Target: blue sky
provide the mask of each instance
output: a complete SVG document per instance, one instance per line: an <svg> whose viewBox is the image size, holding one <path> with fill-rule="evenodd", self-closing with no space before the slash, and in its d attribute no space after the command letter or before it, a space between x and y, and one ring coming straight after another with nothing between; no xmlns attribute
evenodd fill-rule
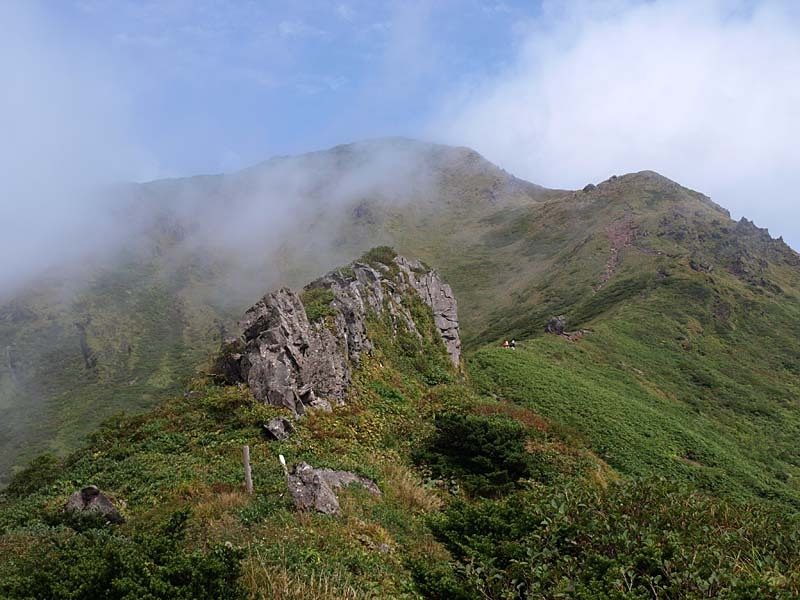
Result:
<svg viewBox="0 0 800 600"><path fill-rule="evenodd" d="M651 169L707 194L739 217L746 216L800 249L800 5L796 0L351 0L282 2L247 0L7 0L0 3L0 129L1 223L6 224L0 253L26 247L31 251L89 223L95 207L83 200L86 189L97 183L237 170L275 155L295 154L370 137L400 135L469 146L512 173L542 185L572 189L622 173Z"/></svg>
<svg viewBox="0 0 800 600"><path fill-rule="evenodd" d="M513 58L520 23L535 17L540 7L534 2L493 2L480 0L424 2L322 1L278 2L221 2L205 0L113 1L83 0L40 4L41 25L50 38L96 58L128 100L133 129L141 146L157 150L160 170L169 173L191 173L236 168L272 155L300 152L366 137L389 135L424 135L431 117L451 90L499 70Z"/></svg>

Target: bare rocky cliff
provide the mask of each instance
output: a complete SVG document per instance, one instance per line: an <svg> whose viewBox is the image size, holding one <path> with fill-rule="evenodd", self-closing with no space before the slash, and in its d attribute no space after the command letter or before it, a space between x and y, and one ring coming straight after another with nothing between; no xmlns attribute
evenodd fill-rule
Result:
<svg viewBox="0 0 800 600"><path fill-rule="evenodd" d="M308 285L299 293L284 288L267 295L247 311L240 323L242 333L238 338L227 340L217 365L218 372L230 382L246 382L257 399L270 404L287 407L300 416L310 409L327 409L344 403L351 381L352 369L358 365L362 355L374 349L366 328L369 314L383 315L387 310L396 329L401 320L407 330L419 335L408 300L415 294L431 309L434 322L454 367L458 369L461 345L456 301L450 288L436 272L420 263L397 255L391 260L363 262L357 261L347 267L330 273Z"/></svg>

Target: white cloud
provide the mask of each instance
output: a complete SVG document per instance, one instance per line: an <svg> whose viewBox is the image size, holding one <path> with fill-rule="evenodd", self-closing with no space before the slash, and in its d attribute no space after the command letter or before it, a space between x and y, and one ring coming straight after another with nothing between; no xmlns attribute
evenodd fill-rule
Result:
<svg viewBox="0 0 800 600"><path fill-rule="evenodd" d="M286 38L301 37L321 37L327 35L324 30L311 26L303 21L299 20L283 20L278 25L278 31L281 36Z"/></svg>
<svg viewBox="0 0 800 600"><path fill-rule="evenodd" d="M652 169L711 195L738 216L745 215L800 248L800 152L796 149L800 135L800 19L792 4L777 2L748 3L679 1L638 3L616 1L574 4L546 3L541 21L519 24L516 30L524 32L514 65L477 88L456 93L434 130L450 141L470 145L517 174L544 185L575 188L623 172Z"/></svg>
<svg viewBox="0 0 800 600"><path fill-rule="evenodd" d="M91 192L95 187L118 180L150 175L146 158L134 142L128 99L115 84L113 70L104 65L101 57L81 54L66 41L55 36L32 3L0 3L0 21L5 25L0 47L0 127L3 133L0 145L0 225L0 296L29 277L59 261L78 257L104 240L113 239L117 234L101 216Z"/></svg>
<svg viewBox="0 0 800 600"><path fill-rule="evenodd" d="M345 21L352 21L355 16L355 11L349 4L341 3L336 6L335 11L339 18Z"/></svg>
<svg viewBox="0 0 800 600"><path fill-rule="evenodd" d="M482 6L483 10L488 14L499 13L511 13L511 9L506 2L494 2L488 2Z"/></svg>
<svg viewBox="0 0 800 600"><path fill-rule="evenodd" d="M122 32L115 35L113 39L114 43L121 46L127 46L144 48L149 49L155 49L162 48L168 45L171 41L168 36L160 35L141 35Z"/></svg>

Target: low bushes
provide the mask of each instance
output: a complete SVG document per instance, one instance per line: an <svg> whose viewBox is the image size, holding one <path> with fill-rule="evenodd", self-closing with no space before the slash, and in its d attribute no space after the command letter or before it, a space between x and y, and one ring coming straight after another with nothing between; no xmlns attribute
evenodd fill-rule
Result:
<svg viewBox="0 0 800 600"><path fill-rule="evenodd" d="M526 429L524 425L507 417L470 415L447 413L436 418L436 430L428 444L415 453L416 462L426 465L436 477L455 477L469 494L480 496L497 496L514 489L520 479L528 477L531 473L531 458L525 449Z"/></svg>

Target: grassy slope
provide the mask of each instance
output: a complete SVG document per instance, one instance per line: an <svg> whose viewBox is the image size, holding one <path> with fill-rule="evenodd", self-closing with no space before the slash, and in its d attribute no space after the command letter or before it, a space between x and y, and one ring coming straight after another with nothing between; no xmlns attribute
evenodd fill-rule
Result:
<svg viewBox="0 0 800 600"><path fill-rule="evenodd" d="M733 223L724 211L699 194L648 172L614 178L585 193L549 191L516 181L469 153L454 150L438 161L437 195L419 197L409 204L357 198L334 218L322 211L310 217L298 245L285 244L274 271L257 268L250 280L297 285L375 244L390 242L400 251L436 265L457 293L466 347L472 350L506 337L529 338L531 364L567 384L580 374L571 403L555 400L562 391L555 384L553 398L524 398L547 416L579 430L625 474L672 472L737 497L772 496L795 506L797 498L797 455L792 442L796 429L800 287L797 254L747 223ZM228 264L221 258L212 266L195 257L168 268L171 246L158 242L161 258L106 274L83 297L64 309L47 299L30 329L7 323L1 332L54 349L52 357L24 381L38 385L18 385L0 368L1 405L12 419L29 420L39 429L32 437L63 453L102 419L120 409L142 410L180 387L216 342L217 326L245 306L234 294L220 303ZM554 314L567 314L570 328L588 327L595 332L576 344L539 338L545 323ZM98 352L99 376L90 377L82 366L73 322L90 313L90 343ZM503 364L485 367L491 350L476 358L486 378L503 378ZM31 411L19 409L20 401L36 398L44 417L31 419ZM596 423L580 417L587 412L603 415L604 430L595 432ZM508 398L518 398L529 383L521 376L517 390L505 389ZM134 349L130 360L116 350L124 337ZM318 248L320 223L335 234ZM662 422L661 432L647 437L647 423ZM632 442L617 446L617 436L624 429ZM13 465L16 453L4 449L3 460ZM31 364L40 346L30 350ZM53 312L57 327L47 320Z"/></svg>
<svg viewBox="0 0 800 600"><path fill-rule="evenodd" d="M800 430L798 363L800 352L800 275L796 254L747 222L735 224L708 202L650 174L627 177L596 190L597 216L610 246L609 223L624 222L633 235L621 251L612 277L596 292L588 290L593 272L599 280L595 237L566 252L569 257L551 279L532 285L531 293L540 293L541 305L522 300L516 309L501 311L497 317L509 337L541 327L547 315L566 314L571 329L588 328L591 332L575 342L538 333L511 356L495 348L485 348L474 355L475 377L490 386L500 386L502 394L585 434L595 450L621 472L630 475L662 475L692 482L732 498L768 497L797 509L800 505L800 454L794 442ZM562 289L566 281L573 290Z"/></svg>
<svg viewBox="0 0 800 600"><path fill-rule="evenodd" d="M158 531L173 512L188 507L191 511L184 545L193 550L210 550L226 542L244 550L242 579L253 598L303 598L418 597L413 571L415 563L446 564L448 555L427 530L425 518L443 504L438 495L422 485L418 474L411 469L410 453L432 431L433 415L444 410L463 410L473 405L490 412L515 410L495 401L478 398L471 389L458 382L428 310L418 300L413 311L424 340L402 330L396 340L390 317L372 320L369 331L378 348L357 370L348 404L331 414L317 413L299 422L297 435L282 444L265 441L259 425L281 410L256 403L246 389L215 386L201 380L194 382L187 393L141 416L113 419L92 435L90 446L68 457L62 466L30 472L33 481L20 496L0 504L0 578L6 582L4 592L15 597L24 590L46 589L49 570L37 561L44 555L58 556L60 544L93 533L76 531L59 516L60 507L76 486L94 482L120 503L128 522L114 534L121 540L133 539L145 532ZM343 515L339 520L316 514L295 514L277 458L280 453L292 464L303 459L316 466L350 469L374 479L385 493L379 500L356 488L341 493ZM581 473L598 462L578 448L562 456L555 443L542 439L538 447L544 462L554 461L553 469ZM241 444L250 444L257 495L249 497L241 489ZM93 580L91 574L68 575L65 580L76 586L72 576Z"/></svg>
<svg viewBox="0 0 800 600"><path fill-rule="evenodd" d="M197 379L184 394L140 416L113 419L92 435L90 444L60 463L45 462L17 477L9 498L0 502L0 594L11 597L58 597L234 597L234 587L204 596L189 587L200 575L220 584L206 569L208 557L241 556L239 580L247 597L279 599L319 598L507 598L518 585L535 595L563 592L582 598L616 597L626 589L648 598L648 586L681 591L680 597L700 596L700 591L735 589L752 597L790 597L798 588L796 543L764 528L764 523L781 526L774 515L736 508L659 487L614 484L617 477L570 429L556 426L522 405L532 396L549 399L555 407L589 397L618 402L635 385L591 367L576 372L568 358L591 351L589 344L571 344L550 338L537 340L516 351L484 349L471 361L476 387L455 375L428 312L418 300L412 309L422 340L401 328L396 334L390 318L370 320L369 330L377 349L357 369L347 406L299 420L297 435L284 443L268 442L261 435L260 424L281 410L258 404L245 388L216 386ZM521 424L526 438L524 449L537 469L507 497L489 501L466 497L449 480L429 481L411 464L414 451L429 442L439 414L453 412L513 420ZM277 458L280 453L291 463L305 460L316 466L350 469L376 480L384 495L378 499L355 486L340 493L343 515L338 518L294 512ZM116 528L66 519L59 510L74 488L91 483L98 485L121 506L128 523ZM250 444L256 495L242 492L241 445ZM190 578L184 578L171 561L189 551L190 564L204 566ZM182 512L189 515L183 538L177 536L167 524ZM535 405L561 422L572 410L550 410L545 402ZM615 409L597 401L585 403L600 413ZM166 556L153 551L179 537ZM621 470L636 470L611 456ZM164 580L176 587L167 593ZM588 420L574 419L582 429Z"/></svg>
<svg viewBox="0 0 800 600"><path fill-rule="evenodd" d="M463 230L482 229L481 218L504 207L536 202L535 197L551 193L512 178L469 150L422 145L436 183L412 194L412 198L354 198L308 211L275 252L273 236L247 235L248 246L240 254L211 244L208 239L190 237L197 225L169 212L170 203L189 194L199 207L190 218L202 219L204 205L218 203L225 181L215 177L159 182L137 188L136 206L153 206L153 224L145 229L141 248L89 270L88 285L66 284L57 276L0 307L0 426L0 484L7 478L9 471L45 449L64 454L77 447L82 438L106 418L122 409L132 414L146 409L180 389L219 344L220 324L232 329L235 319L265 290L282 285L299 286L378 244L404 239L400 247L416 256L438 257ZM85 369L75 322L85 323L89 346L97 362L97 369ZM234 175L230 193L253 194L245 172L240 183ZM474 289L482 290L495 283L496 273L486 272L488 280L474 274ZM481 239L474 238L465 241L474 261ZM5 359L6 347L11 349L17 369L13 374ZM352 167L344 160L337 173L345 178ZM324 199L325 185L336 186L335 181L323 183L319 193ZM427 251L429 239L435 250Z"/></svg>
<svg viewBox="0 0 800 600"><path fill-rule="evenodd" d="M72 449L103 419L117 412L141 410L180 390L215 348L219 338L215 312L183 295L180 281L156 262L135 261L99 273L79 292L66 291L63 295L33 294L24 303L26 310L21 323L8 320L0 325L0 335L5 345L14 349L15 375L5 371L1 410L6 434L0 466L0 472L6 472L16 457L16 450L41 450L40 442L47 439L47 447L62 454ZM76 322L85 325L88 345L96 364L88 368L81 350Z"/></svg>

